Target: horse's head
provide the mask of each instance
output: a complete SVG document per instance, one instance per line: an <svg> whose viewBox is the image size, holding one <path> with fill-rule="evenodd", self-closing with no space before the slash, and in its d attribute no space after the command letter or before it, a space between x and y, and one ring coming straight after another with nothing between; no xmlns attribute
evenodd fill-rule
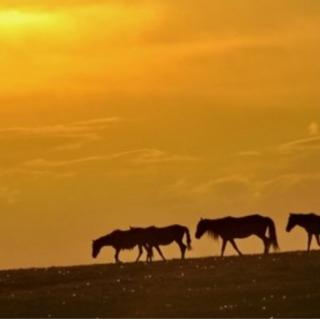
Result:
<svg viewBox="0 0 320 319"><path fill-rule="evenodd" d="M197 227L195 237L198 239L200 239L207 230L207 220L201 218L201 219L198 224Z"/></svg>
<svg viewBox="0 0 320 319"><path fill-rule="evenodd" d="M298 215L293 213L290 213L288 220L287 226L286 227L286 231L289 232L297 225L297 219Z"/></svg>
<svg viewBox="0 0 320 319"><path fill-rule="evenodd" d="M92 258L96 258L98 255L101 249L101 245L100 245L98 240L93 240L92 243Z"/></svg>

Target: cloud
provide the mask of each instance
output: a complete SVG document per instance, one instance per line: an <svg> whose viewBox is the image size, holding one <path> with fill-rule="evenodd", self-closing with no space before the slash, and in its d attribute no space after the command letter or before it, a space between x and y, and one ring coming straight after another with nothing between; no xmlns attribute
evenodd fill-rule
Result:
<svg viewBox="0 0 320 319"><path fill-rule="evenodd" d="M240 175L232 175L230 176L225 176L210 180L210 181L201 185L198 185L195 189L197 193L206 193L210 191L216 191L220 189L224 192L225 191L231 191L235 194L240 190L247 190L250 186L250 182L248 178L244 176Z"/></svg>
<svg viewBox="0 0 320 319"><path fill-rule="evenodd" d="M312 150L320 150L320 136L312 136L314 137L309 137L295 140L287 143L282 144L276 148L281 153L295 153L303 151Z"/></svg>
<svg viewBox="0 0 320 319"><path fill-rule="evenodd" d="M114 124L119 123L123 119L116 117L107 117L103 118L97 118L81 121L63 124L50 125L38 126L34 127L20 126L0 128L0 138L4 139L5 138L14 139L18 140L23 138L44 139L58 140L59 145L53 148L58 151L65 150L69 150L81 148L84 144L101 139L99 133Z"/></svg>
<svg viewBox="0 0 320 319"><path fill-rule="evenodd" d="M162 150L152 149L149 150L138 153L140 154L131 160L135 164L152 164L169 163L178 162L176 163L198 161L199 159L195 157L186 155L172 154Z"/></svg>
<svg viewBox="0 0 320 319"><path fill-rule="evenodd" d="M283 174L265 181L260 186L261 202L267 205L273 205L274 202L279 206L285 207L287 209L297 209L301 210L310 209L318 209L320 202L318 194L318 186L320 182L320 173L292 173L290 174Z"/></svg>
<svg viewBox="0 0 320 319"><path fill-rule="evenodd" d="M303 152L311 151L320 150L320 135L318 135L318 123L312 122L308 127L308 131L311 136L301 138L293 140L280 144L271 146L256 150L250 150L238 151L233 155L237 158L250 158L255 159L260 157L262 161L264 159L276 158L282 155L286 155L303 154Z"/></svg>
<svg viewBox="0 0 320 319"><path fill-rule="evenodd" d="M10 189L12 188L2 186L1 188L0 186L0 200L6 203L11 205L16 203L19 199L20 191L19 191L15 189Z"/></svg>
<svg viewBox="0 0 320 319"><path fill-rule="evenodd" d="M10 134L18 136L38 136L42 135L49 136L71 136L84 133L92 132L92 131L104 129L110 125L110 124L119 122L121 119L117 117L112 117L110 118L105 118L91 119L86 121L82 121L65 124L50 125L46 126L30 127L21 127L21 126L5 128L0 128L0 134Z"/></svg>
<svg viewBox="0 0 320 319"><path fill-rule="evenodd" d="M249 151L241 151L236 153L236 156L241 157L259 157L263 154L262 153L258 151L251 150Z"/></svg>
<svg viewBox="0 0 320 319"><path fill-rule="evenodd" d="M318 123L313 121L313 122L310 123L307 128L309 135L314 136L314 135L318 135L319 133L319 125Z"/></svg>
<svg viewBox="0 0 320 319"><path fill-rule="evenodd" d="M280 188L283 190L294 188L294 187L307 184L309 182L320 181L320 173L316 174L300 173L292 173L290 174L283 174L260 183L262 189L271 189L276 192L275 190Z"/></svg>
<svg viewBox="0 0 320 319"><path fill-rule="evenodd" d="M257 176L249 177L243 174L224 176L200 182L191 181L190 179L184 178L178 180L167 188L167 196L179 199L183 202L187 200L195 201L198 205L220 207L230 212L230 208L235 209L232 213L239 213L239 209L243 211L254 209L261 207L268 207L276 204L282 207L291 207L295 205L302 208L307 204L312 206L320 203L317 195L318 189L317 185L320 183L320 173L313 174L305 173L293 173L289 174L282 174L272 177L258 178ZM305 199L311 199L308 204Z"/></svg>
<svg viewBox="0 0 320 319"><path fill-rule="evenodd" d="M128 164L135 165L139 165L173 163L177 163L194 161L199 160L194 157L175 154L172 154L162 150L152 149L138 149L135 150L120 152L107 155L96 155L84 157L68 160L50 160L42 158L35 159L28 161L23 164L23 167L28 168L46 169L50 169L76 166L99 162L104 161L117 160L121 159Z"/></svg>
<svg viewBox="0 0 320 319"><path fill-rule="evenodd" d="M252 184L249 178L243 175L234 175L224 176L207 180L202 182L192 182L187 179L181 179L176 182L168 187L168 192L174 194L186 196L197 197L202 197L210 195L210 196L227 197L230 195L234 197L241 195L248 192L252 188ZM232 199L230 197L230 202Z"/></svg>
<svg viewBox="0 0 320 319"><path fill-rule="evenodd" d="M7 95L54 92L75 96L95 93L104 96L112 94L145 96L146 93L161 94L204 94L224 100L228 97L251 99L260 96L265 101L270 94L261 94L261 88L268 88L272 93L272 100L277 100L274 94L280 94L279 89L285 86L284 91L293 86L296 92L297 88L314 85L316 74L309 72L310 66L301 67L291 61L304 59L302 47L312 48L317 41L307 35L317 35L305 21L311 20L312 27L316 28L318 5L314 2L302 10L298 2L286 0L283 4L275 5L266 0L258 4L253 1L240 6L236 0L221 4L209 0L201 1L201 5L188 1L106 1L48 1L31 0L27 1L6 1L0 3L19 7L39 5L45 13L56 14L52 8L60 8L62 16L50 31L50 42L43 32L43 25L33 28L32 41L32 55L26 45L27 41L16 41L13 49L10 39L5 47L3 60L9 75L1 86L3 93ZM25 55L24 63L17 66L16 56L12 51ZM314 65L314 58L302 60L307 64ZM295 54L292 59L286 59L287 51ZM299 71L300 82L293 76ZM21 72L32 77L20 77ZM24 32L26 28L18 28L18 32ZM58 23L62 19L65 23Z"/></svg>

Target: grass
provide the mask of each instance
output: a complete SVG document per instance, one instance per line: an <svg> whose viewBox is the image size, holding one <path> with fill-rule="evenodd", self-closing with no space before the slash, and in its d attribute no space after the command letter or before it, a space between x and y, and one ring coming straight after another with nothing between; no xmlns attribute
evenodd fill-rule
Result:
<svg viewBox="0 0 320 319"><path fill-rule="evenodd" d="M116 265L112 264L101 265L3 271L0 272L0 317L167 317L320 317L320 252L313 251L309 253L299 252L274 254L267 256L256 255L239 257L189 259L182 261L156 262L152 264L138 263Z"/></svg>

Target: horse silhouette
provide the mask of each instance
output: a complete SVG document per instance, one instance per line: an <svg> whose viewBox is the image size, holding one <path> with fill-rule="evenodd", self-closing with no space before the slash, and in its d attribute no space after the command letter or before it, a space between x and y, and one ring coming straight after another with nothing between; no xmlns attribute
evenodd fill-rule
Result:
<svg viewBox="0 0 320 319"><path fill-rule="evenodd" d="M307 251L310 251L311 244L312 242L313 236L315 237L319 246L320 246L320 216L313 213L307 214L303 214L291 213L289 216L286 231L289 232L297 225L305 229L307 233L308 237L307 242Z"/></svg>
<svg viewBox="0 0 320 319"><path fill-rule="evenodd" d="M147 261L152 261L153 253L153 248L156 249L163 260L166 260L159 246L163 246L168 245L174 242L178 243L181 253L181 259L185 259L185 253L187 249L191 250L191 238L189 230L187 227L180 225L171 225L166 227L159 227L151 226L146 228L136 227L131 227L130 229L135 232L140 233L140 236L144 239L143 242L144 247L146 247L147 251ZM183 241L184 235L186 235L186 245Z"/></svg>
<svg viewBox="0 0 320 319"><path fill-rule="evenodd" d="M97 239L92 241L92 257L96 259L99 254L101 249L106 246L112 246L115 250L115 254L114 258L116 263L120 263L119 255L121 250L130 250L138 246L139 250L139 255L135 262L138 262L140 257L143 252L143 248L147 250L149 248L144 245L144 241L139 233L135 232L131 230L116 230L108 234Z"/></svg>
<svg viewBox="0 0 320 319"><path fill-rule="evenodd" d="M264 243L264 253L268 254L271 245L275 249L279 249L277 238L275 224L271 218L258 215L248 215L250 216L238 217L227 217L219 219L201 219L198 224L195 236L199 240L205 232L212 236L217 240L220 236L222 240L221 256L223 256L227 244L229 241L239 255L243 255L235 243L235 238L245 238L254 235L258 236ZM269 237L265 236L268 229L269 231Z"/></svg>

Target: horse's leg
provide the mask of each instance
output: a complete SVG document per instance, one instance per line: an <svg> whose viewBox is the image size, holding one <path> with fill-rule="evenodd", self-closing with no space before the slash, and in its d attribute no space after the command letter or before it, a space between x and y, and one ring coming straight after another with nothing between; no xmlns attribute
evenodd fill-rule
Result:
<svg viewBox="0 0 320 319"><path fill-rule="evenodd" d="M116 249L115 256L114 255L115 261L116 263L120 263L119 257L120 249Z"/></svg>
<svg viewBox="0 0 320 319"><path fill-rule="evenodd" d="M179 247L181 251L181 259L184 259L185 258L185 254L187 247L182 241L183 240L178 240L180 241L176 241L179 246Z"/></svg>
<svg viewBox="0 0 320 319"><path fill-rule="evenodd" d="M242 254L240 250L238 248L234 240L235 239L231 239L230 241L232 245L239 255L242 256Z"/></svg>
<svg viewBox="0 0 320 319"><path fill-rule="evenodd" d="M139 262L141 256L143 252L143 250L142 245L137 246L139 247L139 252L138 256L136 260L136 262Z"/></svg>
<svg viewBox="0 0 320 319"><path fill-rule="evenodd" d="M316 236L315 234L317 242L320 247L320 234L317 234Z"/></svg>
<svg viewBox="0 0 320 319"><path fill-rule="evenodd" d="M265 248L264 253L264 254L268 254L269 252L270 247L271 243L271 242L270 238L266 237L262 239L264 243Z"/></svg>
<svg viewBox="0 0 320 319"><path fill-rule="evenodd" d="M312 234L308 232L308 236L307 249L308 253L310 250L310 249L312 241L313 234Z"/></svg>
<svg viewBox="0 0 320 319"><path fill-rule="evenodd" d="M266 245L265 249L265 253L268 254L270 250L270 248L272 244L272 240L268 237L266 237L266 240L265 247Z"/></svg>
<svg viewBox="0 0 320 319"><path fill-rule="evenodd" d="M264 254L268 254L269 252L269 250L271 242L270 238L267 237L267 236L259 234L260 235L256 235L263 241L264 247Z"/></svg>
<svg viewBox="0 0 320 319"><path fill-rule="evenodd" d="M147 249L147 262L152 262L153 252L153 248L152 246L148 246Z"/></svg>
<svg viewBox="0 0 320 319"><path fill-rule="evenodd" d="M166 261L166 259L162 253L162 252L159 246L157 244L155 247L159 254L163 260L164 261Z"/></svg>
<svg viewBox="0 0 320 319"><path fill-rule="evenodd" d="M221 251L221 257L225 256L224 255L225 250L227 242L227 240L223 239Z"/></svg>

